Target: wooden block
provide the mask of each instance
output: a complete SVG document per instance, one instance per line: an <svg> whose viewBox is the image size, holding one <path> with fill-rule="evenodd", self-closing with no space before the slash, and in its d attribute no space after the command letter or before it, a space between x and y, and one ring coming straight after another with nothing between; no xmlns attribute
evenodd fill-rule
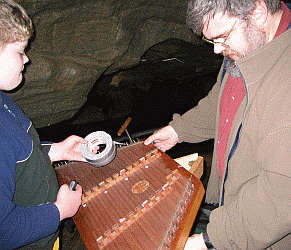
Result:
<svg viewBox="0 0 291 250"><path fill-rule="evenodd" d="M194 175L199 179L200 179L203 173L203 157L197 155L199 154L195 153L193 154L188 155L178 158L174 159L175 161L187 170Z"/></svg>

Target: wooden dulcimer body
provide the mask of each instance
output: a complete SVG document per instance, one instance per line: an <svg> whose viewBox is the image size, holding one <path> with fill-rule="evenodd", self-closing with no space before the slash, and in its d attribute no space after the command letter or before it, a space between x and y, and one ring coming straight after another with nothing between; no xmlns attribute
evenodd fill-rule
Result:
<svg viewBox="0 0 291 250"><path fill-rule="evenodd" d="M204 189L199 179L183 168L166 154L159 150L154 145L146 146L141 142L118 148L116 156L112 162L102 167L95 167L83 162L72 162L56 168L57 174L60 184L65 183L69 184L71 180L77 180L83 189L82 204L78 212L73 218L77 227L86 246L90 250L128 250L183 249L199 208L204 195Z"/></svg>

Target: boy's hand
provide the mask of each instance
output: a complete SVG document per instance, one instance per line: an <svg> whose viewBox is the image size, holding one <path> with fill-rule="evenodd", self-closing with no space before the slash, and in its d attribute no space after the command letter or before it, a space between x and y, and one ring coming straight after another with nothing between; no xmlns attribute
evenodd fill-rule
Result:
<svg viewBox="0 0 291 250"><path fill-rule="evenodd" d="M160 150L164 152L172 147L177 144L178 140L179 140L178 135L173 128L169 125L157 131L152 135L146 139L144 143L145 145L149 145L150 143L154 143Z"/></svg>
<svg viewBox="0 0 291 250"><path fill-rule="evenodd" d="M74 216L77 212L81 203L82 191L82 187L79 185L76 186L76 191L70 190L68 185L64 183L60 188L58 193L56 202L54 203L57 207L59 211L60 215L60 221L66 218Z"/></svg>
<svg viewBox="0 0 291 250"><path fill-rule="evenodd" d="M52 162L55 161L67 160L78 161L86 161L81 152L81 144L86 144L87 142L86 140L78 136L72 135L63 141L58 143L53 143L48 154Z"/></svg>

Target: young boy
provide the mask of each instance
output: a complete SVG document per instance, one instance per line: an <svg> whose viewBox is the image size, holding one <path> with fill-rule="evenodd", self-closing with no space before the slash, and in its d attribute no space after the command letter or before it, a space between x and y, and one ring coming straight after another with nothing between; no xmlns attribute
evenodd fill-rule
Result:
<svg viewBox="0 0 291 250"><path fill-rule="evenodd" d="M75 214L81 203L82 188L78 185L75 191L70 190L67 184L59 188L54 170L51 165L51 161L66 160L86 161L81 154L81 144L87 142L81 137L71 136L62 142L49 145L41 145L37 133L29 119L13 101L1 91L8 91L14 89L21 83L24 66L29 60L25 53L25 49L33 31L31 20L21 6L10 0L0 0L0 249L52 249L58 236L58 228L60 221Z"/></svg>

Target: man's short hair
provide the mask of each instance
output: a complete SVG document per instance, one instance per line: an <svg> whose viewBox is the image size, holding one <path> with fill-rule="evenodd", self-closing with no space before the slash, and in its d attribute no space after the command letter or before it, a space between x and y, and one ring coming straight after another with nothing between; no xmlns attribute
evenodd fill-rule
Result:
<svg viewBox="0 0 291 250"><path fill-rule="evenodd" d="M188 26L192 29L194 33L200 35L206 22L217 13L222 13L226 14L231 17L236 16L241 19L247 21L250 15L255 8L256 4L259 0L191 0L188 4L187 17L186 22ZM281 4L280 0L262 0L265 2L269 12L273 14L281 9Z"/></svg>
<svg viewBox="0 0 291 250"><path fill-rule="evenodd" d="M19 42L20 41L24 41L32 37L33 31L33 26L31 20L23 8L18 4L11 0L0 0L0 46L2 47L9 43Z"/></svg>

